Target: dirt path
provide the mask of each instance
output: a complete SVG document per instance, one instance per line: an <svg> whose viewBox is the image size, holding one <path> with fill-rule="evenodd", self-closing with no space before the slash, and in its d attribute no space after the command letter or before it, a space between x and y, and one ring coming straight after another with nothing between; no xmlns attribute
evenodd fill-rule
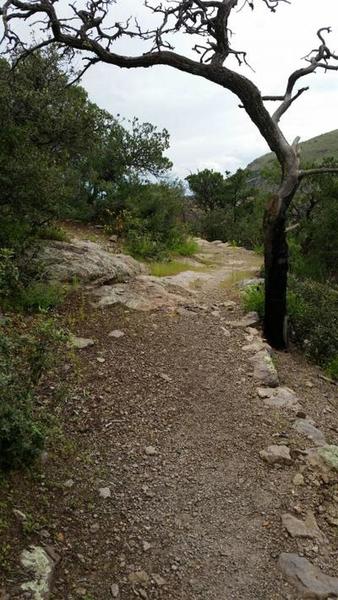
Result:
<svg viewBox="0 0 338 600"><path fill-rule="evenodd" d="M247 352L243 350L248 334L245 328L232 327L228 322L240 318L240 309L222 305L233 296L233 289L207 285L197 289L196 305L176 311L135 312L121 306L94 308L87 297L65 307L63 318L77 335L93 339L95 344L77 353L75 367L65 364L62 377L67 380L71 391L58 413L65 424L67 444L62 453L51 449L39 475L21 481L14 477L10 484L15 507L26 513L33 514L38 526L22 539L18 524L12 534L18 538L18 551L30 543L53 547L60 559L55 571L51 599L107 600L112 597L129 600L134 598L172 600L290 600L300 597L284 579L276 563L280 552L299 552L314 561L329 574L334 575L338 547L336 534L325 518L327 504L335 490L309 475L304 486L295 486L292 479L302 468L302 460L295 460L291 466L269 466L260 459L259 451L270 444L287 443L291 449L309 447L307 440L292 432L290 416L279 410L265 407L257 393ZM337 443L335 388L318 377L319 372L296 355L276 355L282 384L291 386L301 397L302 404L325 433L329 442ZM281 526L281 514L290 511L303 516L309 508L315 512L319 526L330 541L325 546L312 539L291 539ZM24 580L24 572L13 567L5 583L10 599L25 598L25 593L18 591L18 580ZM120 338L108 336L113 329L124 333ZM50 411L56 410L56 400L50 399Z"/></svg>

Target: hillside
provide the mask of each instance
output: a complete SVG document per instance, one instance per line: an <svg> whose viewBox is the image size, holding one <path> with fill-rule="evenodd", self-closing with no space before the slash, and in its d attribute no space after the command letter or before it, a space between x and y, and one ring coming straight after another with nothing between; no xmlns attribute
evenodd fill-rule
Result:
<svg viewBox="0 0 338 600"><path fill-rule="evenodd" d="M337 129L312 138L300 144L301 152L301 160L303 164L305 163L317 161L332 156L338 158L338 129ZM258 175L261 170L269 165L273 161L275 157L273 153L268 153L256 159L246 167L247 169Z"/></svg>

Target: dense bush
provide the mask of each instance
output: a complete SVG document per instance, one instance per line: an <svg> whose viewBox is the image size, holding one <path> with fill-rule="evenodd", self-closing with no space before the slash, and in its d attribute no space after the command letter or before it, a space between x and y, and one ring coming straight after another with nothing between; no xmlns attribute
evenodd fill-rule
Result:
<svg viewBox="0 0 338 600"><path fill-rule="evenodd" d="M338 288L310 280L299 281L293 277L289 281L288 302L288 311L292 340L303 349L306 355L317 363L327 368L331 376L338 379ZM244 291L242 299L244 308L249 311L256 310L262 319L264 315L264 286L251 286Z"/></svg>
<svg viewBox="0 0 338 600"><path fill-rule="evenodd" d="M288 308L290 321L293 329L293 334L296 342L300 344L308 356L313 359L319 364L325 365L332 360L338 355L338 288L310 280L301 281L291 277L289 287Z"/></svg>
<svg viewBox="0 0 338 600"><path fill-rule="evenodd" d="M31 464L41 451L44 443L44 428L37 414L36 399L39 381L50 364L50 359L56 348L65 338L65 334L56 328L52 321L39 321L29 333L20 333L14 329L11 321L4 319L0 325L0 469L7 469L17 468Z"/></svg>
<svg viewBox="0 0 338 600"><path fill-rule="evenodd" d="M107 207L107 218L109 231L117 234L123 239L126 250L136 257L158 260L166 259L173 255L189 255L194 253L197 249L196 245L191 239L183 222L184 198L181 186L174 183L170 184L160 183L147 184L136 180L122 185L115 196L110 199L110 203Z"/></svg>

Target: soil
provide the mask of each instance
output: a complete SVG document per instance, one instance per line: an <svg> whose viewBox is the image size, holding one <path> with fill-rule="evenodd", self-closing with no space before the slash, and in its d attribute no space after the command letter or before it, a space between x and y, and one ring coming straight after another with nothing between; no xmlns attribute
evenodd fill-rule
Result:
<svg viewBox="0 0 338 600"><path fill-rule="evenodd" d="M184 309L135 312L120 306L96 308L88 296L78 293L69 298L57 318L76 335L95 340L94 346L71 353L45 384L42 402L55 421L43 459L31 472L13 474L3 479L0 493L1 525L0 561L3 596L13 600L26 598L19 585L27 576L20 566L20 552L32 544L52 547L60 559L54 573L51 600L107 600L112 597L169 600L292 600L299 597L278 570L277 561L280 552L299 552L331 575L337 575L338 530L327 522L326 509L338 487L318 480L312 472L304 471L305 486L294 486L293 479L304 463L297 452L291 466L270 466L263 462L258 452L271 444L286 443L292 450L310 447L310 442L293 431L290 413L266 407L257 394L247 353L242 348L247 342L248 330L227 324L242 317L239 305L228 308L222 303L239 298L234 286L211 286L196 288L195 302ZM320 370L306 362L296 351L273 353L282 384L295 389L305 410L323 431L329 443L338 443L336 387L321 378ZM300 516L313 509L319 526L328 538L328 544L290 538L281 525L281 515L288 511ZM15 507L29 518L23 525L13 513ZM109 332L119 329L125 334L119 338L109 337Z"/></svg>

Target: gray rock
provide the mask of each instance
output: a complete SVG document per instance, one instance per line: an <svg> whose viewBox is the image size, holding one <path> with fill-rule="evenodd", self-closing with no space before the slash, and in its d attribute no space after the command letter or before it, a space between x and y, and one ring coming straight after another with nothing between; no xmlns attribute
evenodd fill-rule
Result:
<svg viewBox="0 0 338 600"><path fill-rule="evenodd" d="M297 473L293 478L293 483L295 486L299 486L304 485L305 482L304 477L302 474L303 473Z"/></svg>
<svg viewBox="0 0 338 600"><path fill-rule="evenodd" d="M30 572L32 577L29 581L22 583L21 587L22 591L31 593L31 598L34 600L47 600L50 596L52 581L56 565L58 564L59 558L53 550L49 548L48 553L42 546L35 546L31 545L28 550L24 550L21 555L21 565Z"/></svg>
<svg viewBox="0 0 338 600"><path fill-rule="evenodd" d="M116 584L112 584L110 590L111 594L113 598L118 598L119 596L119 586Z"/></svg>
<svg viewBox="0 0 338 600"><path fill-rule="evenodd" d="M160 587L166 584L166 581L161 575L154 573L153 572L152 577L156 584Z"/></svg>
<svg viewBox="0 0 338 600"><path fill-rule="evenodd" d="M265 342L261 339L255 339L257 340L253 342L242 347L242 350L246 352L252 352L256 353L262 351L262 350L266 350L271 354L272 350L270 346Z"/></svg>
<svg viewBox="0 0 338 600"><path fill-rule="evenodd" d="M292 462L290 451L288 447L284 445L272 445L261 451L259 453L262 459L266 461L269 464L291 464Z"/></svg>
<svg viewBox="0 0 338 600"><path fill-rule="evenodd" d="M171 382L172 380L170 376L164 373L159 373L159 377L165 381L167 382Z"/></svg>
<svg viewBox="0 0 338 600"><path fill-rule="evenodd" d="M300 434L304 435L312 441L318 446L322 446L326 444L325 436L320 430L316 428L310 420L306 419L297 419L293 425L293 428Z"/></svg>
<svg viewBox="0 0 338 600"><path fill-rule="evenodd" d="M64 487L69 488L69 489L73 487L75 482L74 481L73 479L69 479L65 481L64 486Z"/></svg>
<svg viewBox="0 0 338 600"><path fill-rule="evenodd" d="M77 349L85 349L85 348L93 346L95 343L93 339L79 337L72 335L70 337L70 342L71 346Z"/></svg>
<svg viewBox="0 0 338 600"><path fill-rule="evenodd" d="M128 575L128 579L130 583L134 586L139 586L141 585L146 586L150 581L150 577L145 571L141 570L139 571L133 572Z"/></svg>
<svg viewBox="0 0 338 600"><path fill-rule="evenodd" d="M248 360L253 364L254 370L254 379L262 385L270 387L276 387L279 385L279 381L278 374L271 357L267 350L262 350Z"/></svg>
<svg viewBox="0 0 338 600"><path fill-rule="evenodd" d="M278 563L279 567L288 581L294 585L304 598L310 598L324 600L331 596L338 596L338 578L327 576L320 569L313 565L306 559L295 554L282 553L279 558Z"/></svg>
<svg viewBox="0 0 338 600"><path fill-rule="evenodd" d="M77 281L83 283L96 282L94 283L122 282L132 277L146 272L146 267L131 257L123 254L114 254L106 251L100 245L90 241L84 240L74 240L70 243L57 241L49 241L41 245L36 260L42 267L46 277L50 280L65 282L70 282Z"/></svg>
<svg viewBox="0 0 338 600"><path fill-rule="evenodd" d="M230 337L231 336L230 331L226 328L222 326L221 325L221 329L223 333L226 337Z"/></svg>
<svg viewBox="0 0 338 600"><path fill-rule="evenodd" d="M106 499L111 497L111 491L109 487L99 488L99 494L102 498Z"/></svg>
<svg viewBox="0 0 338 600"><path fill-rule="evenodd" d="M152 545L148 542L147 541L143 541L142 546L144 551L146 552L151 549Z"/></svg>
<svg viewBox="0 0 338 600"><path fill-rule="evenodd" d="M301 405L299 403L298 398L293 390L285 387L279 387L275 388L258 388L257 391L259 397L263 399L264 403L268 406L276 408L283 408L290 409L295 411L299 411L301 409Z"/></svg>
<svg viewBox="0 0 338 600"><path fill-rule="evenodd" d="M242 328L250 327L259 323L260 319L258 313L254 311L247 313L241 320L235 321L228 321L227 324L232 326L235 327Z"/></svg>
<svg viewBox="0 0 338 600"><path fill-rule="evenodd" d="M328 466L332 469L338 471L338 446L334 445L325 445L318 450L318 453L325 463Z"/></svg>
<svg viewBox="0 0 338 600"><path fill-rule="evenodd" d="M26 514L21 511L17 509L13 509L13 513L18 520L22 523L23 523L28 520ZM1 596L0 595L0 600L1 600Z"/></svg>
<svg viewBox="0 0 338 600"><path fill-rule="evenodd" d="M187 292L181 288L174 286L169 286L163 278L156 278L148 276L140 275L129 282L111 285L103 285L91 291L95 297L95 305L101 307L121 304L132 310L145 311L145 312L164 308L175 309L181 304L187 301Z"/></svg>
<svg viewBox="0 0 338 600"><path fill-rule="evenodd" d="M157 452L156 448L152 446L149 446L145 448L145 454L149 456L153 456L157 454Z"/></svg>
<svg viewBox="0 0 338 600"><path fill-rule="evenodd" d="M110 337L112 337L118 339L124 336L126 334L123 331L119 330L113 330L107 335Z"/></svg>
<svg viewBox="0 0 338 600"><path fill-rule="evenodd" d="M308 511L307 515L304 521L301 520L289 513L282 514L282 523L285 528L292 537L304 538L308 538L315 539L319 541L327 541L324 535L319 528L314 515L311 511Z"/></svg>
<svg viewBox="0 0 338 600"><path fill-rule="evenodd" d="M259 286L264 284L264 280L265 279L256 277L256 278L245 279L241 281L237 284L240 289L244 289L248 287L255 286Z"/></svg>

